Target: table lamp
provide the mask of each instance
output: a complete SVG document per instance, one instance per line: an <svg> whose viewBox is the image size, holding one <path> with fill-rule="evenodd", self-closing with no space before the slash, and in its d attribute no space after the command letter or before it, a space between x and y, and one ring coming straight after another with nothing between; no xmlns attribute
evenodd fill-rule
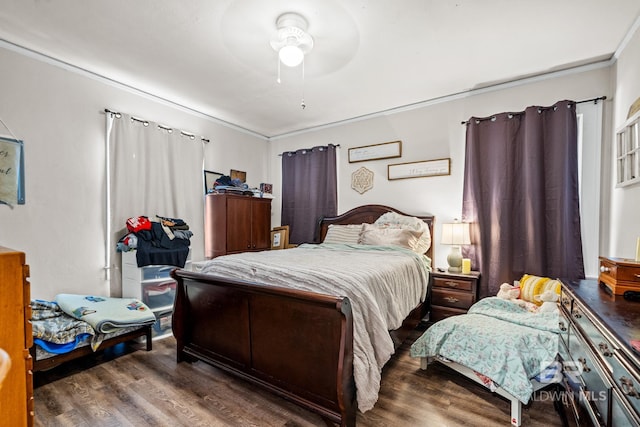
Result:
<svg viewBox="0 0 640 427"><path fill-rule="evenodd" d="M450 253L447 257L447 261L449 265L448 271L452 273L460 273L462 270L462 260L461 245L466 245L471 243L470 240L469 223L461 223L454 219L455 223L443 223L441 244L452 245Z"/></svg>

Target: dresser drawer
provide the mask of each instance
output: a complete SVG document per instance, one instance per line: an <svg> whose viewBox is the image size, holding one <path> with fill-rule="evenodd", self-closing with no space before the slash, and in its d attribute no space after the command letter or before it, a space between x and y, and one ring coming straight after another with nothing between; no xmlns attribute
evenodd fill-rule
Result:
<svg viewBox="0 0 640 427"><path fill-rule="evenodd" d="M617 390L613 390L612 397L611 425L614 427L635 427L640 425L640 419L635 411L629 407L623 396L621 396Z"/></svg>
<svg viewBox="0 0 640 427"><path fill-rule="evenodd" d="M622 295L625 291L630 290L640 291L640 263L630 259L600 257L600 271L598 281L607 285L613 294L618 295Z"/></svg>
<svg viewBox="0 0 640 427"><path fill-rule="evenodd" d="M600 268L601 276L611 278L618 281L624 281L637 282L640 286L640 265L628 265L610 260L605 258L601 258L600 263Z"/></svg>
<svg viewBox="0 0 640 427"><path fill-rule="evenodd" d="M474 303L474 295L467 292L462 292L446 289L434 288L432 296L432 304L442 306L456 308L467 309Z"/></svg>
<svg viewBox="0 0 640 427"><path fill-rule="evenodd" d="M592 344L594 351L606 365L609 371L611 371L611 367L610 363L613 357L615 346L592 322L587 315L582 307L578 304L574 304L571 314L573 322L575 323L580 330L581 334Z"/></svg>
<svg viewBox="0 0 640 427"><path fill-rule="evenodd" d="M473 288L473 282L469 280L460 279L454 278L448 278L434 277L434 287L439 288L455 289L467 291L471 291Z"/></svg>
<svg viewBox="0 0 640 427"><path fill-rule="evenodd" d="M619 389L624 396L623 399L625 399L627 404L624 406L629 406L633 408L633 412L636 414L640 414L640 380L636 371L631 367L632 365L622 353L618 350L616 350L610 362L612 370L612 376Z"/></svg>
<svg viewBox="0 0 640 427"><path fill-rule="evenodd" d="M570 325L569 338L569 347L570 359L564 361L563 369L577 401L584 406L594 420L594 425L605 425L609 415L608 400L609 391L612 386L608 382L605 370L598 362L596 356L590 351L588 346L579 333L574 329L574 325Z"/></svg>

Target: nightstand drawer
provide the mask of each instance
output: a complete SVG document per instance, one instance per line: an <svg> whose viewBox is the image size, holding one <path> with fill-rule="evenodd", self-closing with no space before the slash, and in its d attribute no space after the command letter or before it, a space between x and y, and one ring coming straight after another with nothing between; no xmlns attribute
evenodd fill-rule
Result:
<svg viewBox="0 0 640 427"><path fill-rule="evenodd" d="M449 317L459 315L466 314L466 310L447 307L433 306L432 305L431 310L429 317L429 322L432 323L442 320Z"/></svg>
<svg viewBox="0 0 640 427"><path fill-rule="evenodd" d="M473 283L471 280L467 280L452 278L448 278L434 277L434 287L453 289L456 289L466 291L471 291L473 288Z"/></svg>
<svg viewBox="0 0 640 427"><path fill-rule="evenodd" d="M432 304L435 305L455 308L468 309L473 303L475 298L474 294L466 292L458 292L453 290L434 288L432 296Z"/></svg>

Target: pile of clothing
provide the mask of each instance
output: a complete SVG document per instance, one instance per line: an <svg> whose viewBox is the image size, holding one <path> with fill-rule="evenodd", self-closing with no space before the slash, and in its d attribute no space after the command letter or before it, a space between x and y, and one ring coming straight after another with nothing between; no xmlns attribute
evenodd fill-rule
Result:
<svg viewBox="0 0 640 427"><path fill-rule="evenodd" d="M170 218L156 215L155 217L140 216L127 219L126 224L128 232L117 243L116 248L118 252L125 252L135 249L138 267L150 265L172 265L183 268L186 262L189 253L190 239L193 235L185 221L177 218Z"/></svg>
<svg viewBox="0 0 640 427"><path fill-rule="evenodd" d="M209 192L221 193L225 193L245 195L253 195L253 191L250 190L248 185L241 180L237 178L232 179L229 176L223 175L215 181L213 190Z"/></svg>

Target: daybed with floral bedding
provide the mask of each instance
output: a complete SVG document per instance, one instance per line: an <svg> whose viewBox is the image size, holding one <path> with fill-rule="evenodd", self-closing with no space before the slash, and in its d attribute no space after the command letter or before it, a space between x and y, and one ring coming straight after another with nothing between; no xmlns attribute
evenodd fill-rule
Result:
<svg viewBox="0 0 640 427"><path fill-rule="evenodd" d="M467 314L449 317L433 324L426 332L411 345L411 357L421 358L421 368L426 369L431 362L440 362L511 401L511 424L517 426L521 424L522 404L527 404L535 391L556 385L562 379L561 364L558 358L560 323L559 310L544 311L538 308L536 296L530 292L528 283L521 289L528 292L531 302L517 298L511 300L498 297L487 297L474 304ZM548 288L559 291L560 283L550 283L549 279L526 276L522 279L532 277L536 280L540 279L549 285L545 288L537 282L539 293Z"/></svg>

